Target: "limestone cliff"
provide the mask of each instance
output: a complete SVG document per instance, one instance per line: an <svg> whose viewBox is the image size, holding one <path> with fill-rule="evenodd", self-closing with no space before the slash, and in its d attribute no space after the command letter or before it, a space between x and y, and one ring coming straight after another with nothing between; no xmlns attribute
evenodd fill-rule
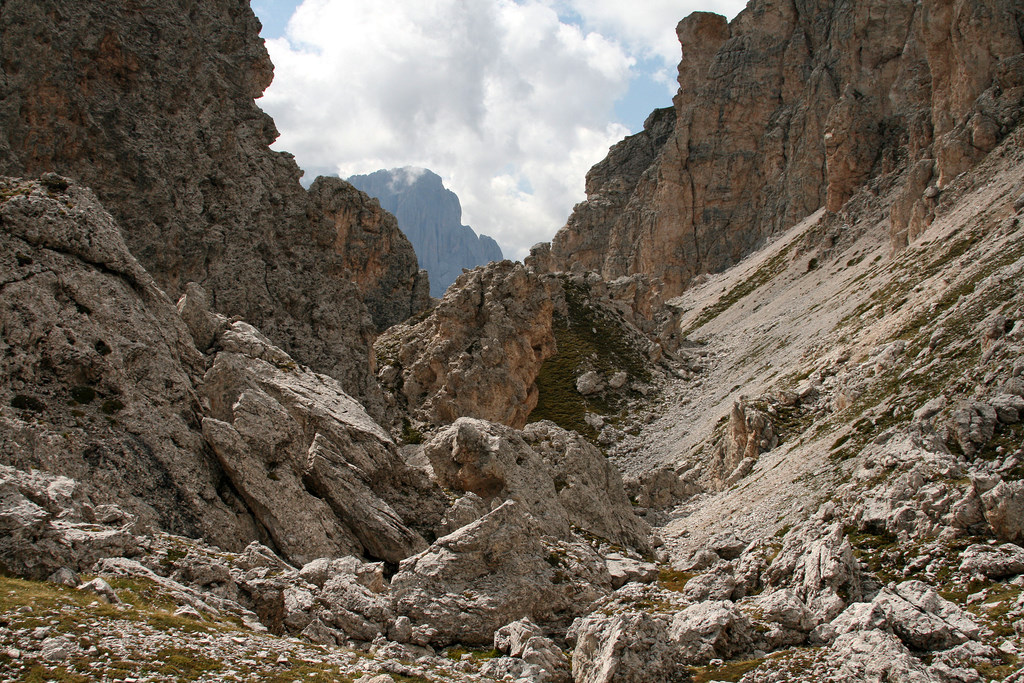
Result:
<svg viewBox="0 0 1024 683"><path fill-rule="evenodd" d="M658 133L657 123L617 146L588 176L588 200L577 207L546 253L541 248L534 262L549 269L579 264L610 279L638 272L662 277L667 297L680 293L698 273L721 271L821 206L835 213L859 190L877 193L896 184L903 192L892 201L889 225L892 246L902 248L932 221L937 195L958 175L976 163L1016 125L1024 98L1023 11L1012 1L924 0L789 3L755 0L730 23L714 14L694 13L676 27L682 46L678 93L674 100L674 131ZM656 155L644 171L637 170L636 159Z"/></svg>
<svg viewBox="0 0 1024 683"><path fill-rule="evenodd" d="M236 0L105 3L86 3L63 0L11 0L0 10L0 173L32 176L54 170L92 188L123 229L129 248L172 299L191 281L201 282L218 310L254 323L303 362L338 379L373 410L381 400L372 376L370 346L375 331L411 315L424 300L416 297L418 274L414 252L392 223L380 221L355 193L338 190L329 195L321 186L311 199L299 184L300 171L289 154L272 152L268 146L278 135L272 120L253 103L272 80L273 68L258 33L260 26L247 3ZM360 246L340 244L359 232ZM388 268L378 266L382 254L388 254Z"/></svg>
<svg viewBox="0 0 1024 683"><path fill-rule="evenodd" d="M402 230L412 243L420 260L420 265L431 274L431 296L440 297L464 270L503 259L501 249L493 239L485 235L478 235L468 226L462 224L462 209L457 195L443 186L440 176L426 169L406 168L377 171L367 175L351 176L348 181L361 190L378 199L383 207L395 215Z"/></svg>
<svg viewBox="0 0 1024 683"><path fill-rule="evenodd" d="M79 480L78 496L95 507L116 502L146 525L155 524L177 533L200 535L227 548L239 549L257 536L255 523L215 464L198 428L202 408L194 386L203 373L203 360L174 307L128 251L115 224L90 192L56 176L47 176L43 183L0 179L0 346L3 358L0 374L0 459L4 465L48 471Z"/></svg>
<svg viewBox="0 0 1024 683"><path fill-rule="evenodd" d="M379 337L374 346L381 366L378 374L392 404L427 424L448 424L461 417L474 417L521 428L538 402L537 377L543 362L556 352L552 315L565 304L560 285L554 278L543 278L510 261L502 261L464 273L425 319L396 326Z"/></svg>

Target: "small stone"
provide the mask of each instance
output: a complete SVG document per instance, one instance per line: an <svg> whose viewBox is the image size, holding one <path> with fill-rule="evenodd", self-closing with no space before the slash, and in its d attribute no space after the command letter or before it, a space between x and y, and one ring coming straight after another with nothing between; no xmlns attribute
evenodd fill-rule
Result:
<svg viewBox="0 0 1024 683"><path fill-rule="evenodd" d="M41 655L44 660L50 662L61 662L67 660L78 648L68 639L64 637L52 637L44 640L41 645Z"/></svg>
<svg viewBox="0 0 1024 683"><path fill-rule="evenodd" d="M78 586L82 583L80 578L74 571L67 567L62 567L50 575L47 579L47 582L55 584L68 586L73 588Z"/></svg>
<svg viewBox="0 0 1024 683"><path fill-rule="evenodd" d="M99 577L77 587L77 590L94 593L107 602L111 604L118 604L121 602L113 588L103 579Z"/></svg>
<svg viewBox="0 0 1024 683"><path fill-rule="evenodd" d="M604 381L596 371L588 371L576 379L576 389L581 395L586 396L596 394L604 390L605 386Z"/></svg>

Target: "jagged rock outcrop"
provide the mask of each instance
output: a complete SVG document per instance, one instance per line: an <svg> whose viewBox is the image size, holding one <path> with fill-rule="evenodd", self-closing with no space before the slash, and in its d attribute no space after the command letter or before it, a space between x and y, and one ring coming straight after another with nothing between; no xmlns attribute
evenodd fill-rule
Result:
<svg viewBox="0 0 1024 683"><path fill-rule="evenodd" d="M539 624L565 622L586 611L590 603L610 588L610 578L601 560L588 545L579 542L569 543L542 538L542 528L516 501L507 501L477 521L437 541L427 550L404 561L390 583L396 611L431 630L431 642L442 644L460 641L469 644L491 644L494 633L505 624L526 617Z"/></svg>
<svg viewBox="0 0 1024 683"><path fill-rule="evenodd" d="M229 548L239 548L255 536L254 523L225 480L198 430L202 408L194 385L202 375L204 362L174 307L128 251L115 223L89 191L51 174L38 181L0 179L0 344L3 350L0 366L0 458L4 464L27 470L34 467L81 481L80 494L95 505L118 504L145 524L154 524L173 532L201 536Z"/></svg>
<svg viewBox="0 0 1024 683"><path fill-rule="evenodd" d="M318 177L310 187L308 215L315 240L329 242L335 254L339 255L352 280L364 293L364 302L379 332L429 307L430 288L427 275L417 266L417 255L407 236L401 231L395 217L366 194L341 179L330 177Z"/></svg>
<svg viewBox="0 0 1024 683"><path fill-rule="evenodd" d="M677 117L672 108L656 109L645 121L642 131L626 138L612 147L607 157L588 171L585 186L587 200L576 205L566 227L559 231L550 244L541 243L531 248L531 253L526 262L544 271L569 269L555 266L571 253L573 263L586 269L600 272L614 225L626 207L641 182L651 182L647 176L665 144L672 137Z"/></svg>
<svg viewBox="0 0 1024 683"><path fill-rule="evenodd" d="M594 446L575 433L561 429L549 422L533 423L521 432L499 425L469 418L461 418L438 434L424 447L436 480L443 488L476 494L488 506L513 499L537 521L548 535L568 539L570 528L577 528L615 545L628 547L644 553L649 552L649 527L637 518L624 492L619 474Z"/></svg>
<svg viewBox="0 0 1024 683"><path fill-rule="evenodd" d="M557 281L541 278L520 264L504 260L463 274L426 318L419 322L394 326L375 342L380 380L397 405L405 407L418 419L431 424L448 424L460 417L473 417L521 428L538 401L536 381L542 362L556 352L551 316L564 301Z"/></svg>
<svg viewBox="0 0 1024 683"><path fill-rule="evenodd" d="M18 0L5 3L0 19L3 44L0 48L0 173L32 176L54 170L92 188L121 226L130 250L172 298L177 298L189 281L202 283L217 311L248 320L302 362L338 379L376 415L382 398L374 381L370 348L375 331L415 313L422 304L413 255L392 223L358 222L367 218L363 199L351 193L307 195L299 183L300 172L290 155L269 150L278 134L272 120L253 103L272 80L273 68L258 33L259 23L249 8L231 0L124 4ZM389 248L397 259L384 274L376 265ZM339 248L339 239L357 233L364 243ZM356 216L356 220L335 221L340 214Z"/></svg>
<svg viewBox="0 0 1024 683"><path fill-rule="evenodd" d="M493 239L485 235L478 235L468 226L461 224L462 211L458 196L443 186L441 178L429 169L411 168L380 170L370 174L351 176L346 180L360 190L379 200L381 206L397 218L399 226L414 247L421 266L430 273L430 295L440 298L464 270L503 259L501 249Z"/></svg>
<svg viewBox="0 0 1024 683"><path fill-rule="evenodd" d="M293 563L302 564L319 557L356 554L396 563L428 545L417 529L429 535L440 520L445 507L440 490L417 470L407 467L397 454L392 440L333 379L302 368L248 324L237 322L220 337L220 350L204 378L201 391L209 406L202 430L225 472L280 551Z"/></svg>
<svg viewBox="0 0 1024 683"><path fill-rule="evenodd" d="M1008 0L994 2L906 0L894 3L871 0L849 4L820 0L809 4L753 2L728 25L722 16L694 12L676 27L683 49L673 127L649 121L644 132L619 144L588 176L588 201L578 206L549 249L536 249L538 267L565 271L574 264L599 272L608 280L638 272L662 278L667 298L682 292L696 274L722 270L821 206L836 212L861 188L871 184L872 192L892 189L891 241L899 249L930 223L940 193L952 179L975 164L1017 125L1024 96L1024 48L1020 7ZM657 158L640 173L633 163L654 152Z"/></svg>

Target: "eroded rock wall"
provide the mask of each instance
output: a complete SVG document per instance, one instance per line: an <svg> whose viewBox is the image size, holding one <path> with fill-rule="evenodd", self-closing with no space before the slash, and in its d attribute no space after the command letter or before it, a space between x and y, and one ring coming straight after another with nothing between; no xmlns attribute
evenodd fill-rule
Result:
<svg viewBox="0 0 1024 683"><path fill-rule="evenodd" d="M729 24L719 15L695 12L677 25L683 56L679 69L680 88L674 100L674 128L663 144L655 145L657 124L619 145L588 175L588 200L578 206L549 249L536 250L538 268L565 271L577 263L610 279L641 272L662 278L666 297L680 293L697 274L722 270L753 251L770 237L821 207L837 213L860 188L892 193L890 238L895 249L905 245L931 223L940 190L979 161L1017 124L1024 95L1024 58L1021 35L1024 15L1018 3L1008 1L924 0L838 2L819 0L793 3L753 2ZM636 154L621 154L626 147L657 147L656 159L640 174L635 167Z"/></svg>
<svg viewBox="0 0 1024 683"><path fill-rule="evenodd" d="M376 331L405 318L422 304L415 254L394 223L367 209L366 200L339 181L325 181L310 199L299 183L301 172L290 155L268 149L278 134L272 120L253 103L272 80L273 68L259 34L259 23L246 2L236 0L106 3L84 3L65 0L17 0L5 2L0 17L0 172L27 177L54 170L91 188L122 227L129 248L171 298L177 298L190 280L203 284L217 311L246 318L303 362L335 377L374 411L382 399L372 377L370 345Z"/></svg>

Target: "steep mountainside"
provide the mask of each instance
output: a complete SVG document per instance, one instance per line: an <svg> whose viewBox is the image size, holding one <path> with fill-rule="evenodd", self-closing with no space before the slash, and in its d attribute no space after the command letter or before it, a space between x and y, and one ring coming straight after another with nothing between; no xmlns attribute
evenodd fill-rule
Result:
<svg viewBox="0 0 1024 683"><path fill-rule="evenodd" d="M414 247L421 266L430 273L431 296L440 297L464 270L503 259L502 252L496 242L486 235L478 235L468 226L462 225L462 211L458 197L443 186L441 177L426 169L404 168L378 171L367 175L358 175L347 178L348 182L380 201L382 207L397 217L399 225Z"/></svg>
<svg viewBox="0 0 1024 683"><path fill-rule="evenodd" d="M753 3L729 24L720 16L695 12L676 28L683 48L673 131L651 129L623 143L640 154L618 147L588 175L588 201L580 205L549 247L559 270L577 263L610 279L641 272L664 280L666 297L681 293L696 274L721 271L819 207L836 213L860 187L883 193L895 185L903 190L891 209L890 241L898 249L919 234L931 221L939 192L992 149L1018 122L1024 95L1024 61L1021 57L1024 11L1013 1L911 0L838 3L823 0L809 3ZM657 158L640 174L634 161L650 154L653 145Z"/></svg>
<svg viewBox="0 0 1024 683"><path fill-rule="evenodd" d="M413 249L393 222L382 221L364 198L337 180L325 180L311 199L299 184L300 172L290 156L267 148L278 136L273 121L253 103L272 80L273 68L258 33L260 25L246 3L239 0L107 3L54 0L10 0L0 8L0 173L23 176L55 171L91 187L122 227L130 249L172 299L191 281L201 282L218 310L256 323L302 361L341 380L348 390L377 406L381 398L371 375L369 346L375 332L420 311L426 303ZM336 247L356 231L362 232L363 249Z"/></svg>

